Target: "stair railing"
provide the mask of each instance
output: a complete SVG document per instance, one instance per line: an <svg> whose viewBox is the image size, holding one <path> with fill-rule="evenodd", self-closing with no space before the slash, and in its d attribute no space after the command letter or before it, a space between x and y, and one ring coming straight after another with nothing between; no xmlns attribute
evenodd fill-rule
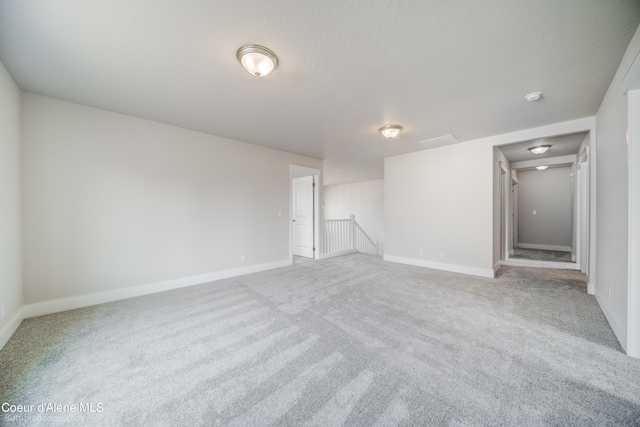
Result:
<svg viewBox="0 0 640 427"><path fill-rule="evenodd" d="M378 243L371 238L355 220L355 215L351 215L350 219L341 219L325 220L324 235L324 257L337 256L350 253L358 252L376 255L378 254Z"/></svg>

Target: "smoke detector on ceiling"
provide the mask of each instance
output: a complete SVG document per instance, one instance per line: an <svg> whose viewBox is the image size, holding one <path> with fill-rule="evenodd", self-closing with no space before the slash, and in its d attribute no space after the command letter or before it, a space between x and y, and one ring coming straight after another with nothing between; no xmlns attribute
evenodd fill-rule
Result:
<svg viewBox="0 0 640 427"><path fill-rule="evenodd" d="M425 148L430 149L455 144L461 142L454 136L452 134L443 136L429 139L419 142L419 144L423 145Z"/></svg>

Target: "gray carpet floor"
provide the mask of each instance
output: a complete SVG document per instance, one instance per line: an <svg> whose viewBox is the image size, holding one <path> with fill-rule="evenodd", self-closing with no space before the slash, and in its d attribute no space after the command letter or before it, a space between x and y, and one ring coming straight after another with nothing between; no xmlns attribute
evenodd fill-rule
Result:
<svg viewBox="0 0 640 427"><path fill-rule="evenodd" d="M560 251L540 250L533 249L515 248L513 255L510 255L510 258L519 259L525 259L541 261L567 262L571 262L571 252Z"/></svg>
<svg viewBox="0 0 640 427"><path fill-rule="evenodd" d="M95 412L22 414L22 419L2 413L1 425L177 426L186 425L258 426L279 425L355 426L426 425L470 426L477 425L534 426L547 425L640 426L640 360L629 358L622 351L593 297L586 294L584 276L575 271L503 267L496 279L487 279L383 262L379 257L357 254L320 261L296 260L294 266L152 295L25 320L0 354L0 402L19 404L93 405Z"/></svg>

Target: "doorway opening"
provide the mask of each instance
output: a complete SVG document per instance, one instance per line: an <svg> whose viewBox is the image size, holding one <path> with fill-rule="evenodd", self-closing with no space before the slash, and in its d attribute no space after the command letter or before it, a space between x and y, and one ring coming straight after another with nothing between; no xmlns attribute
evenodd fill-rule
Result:
<svg viewBox="0 0 640 427"><path fill-rule="evenodd" d="M320 235L320 211L319 207L320 193L320 170L296 165L290 165L290 252L292 261L297 257L312 259L319 259Z"/></svg>
<svg viewBox="0 0 640 427"><path fill-rule="evenodd" d="M589 147L591 140L589 131L524 141L495 147L499 203L495 207L501 211L495 216L500 225L496 233L496 240L500 236L499 256L501 265L526 266L580 270L584 273L589 274L591 219L589 214L592 207L590 199L591 190L590 186ZM541 155L534 154L528 149L539 145L550 145L549 151Z"/></svg>

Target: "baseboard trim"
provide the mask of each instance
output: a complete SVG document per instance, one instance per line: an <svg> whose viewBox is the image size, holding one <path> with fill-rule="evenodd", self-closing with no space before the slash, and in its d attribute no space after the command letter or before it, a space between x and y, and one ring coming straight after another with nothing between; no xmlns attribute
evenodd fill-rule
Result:
<svg viewBox="0 0 640 427"><path fill-rule="evenodd" d="M385 261L416 266L458 273L490 278L494 278L495 274L493 269L485 269L460 265L450 264L438 262L401 257L389 255L384 255L383 260Z"/></svg>
<svg viewBox="0 0 640 427"><path fill-rule="evenodd" d="M23 310L21 307L10 319L0 331L0 350L3 348L18 328L24 318L23 315Z"/></svg>
<svg viewBox="0 0 640 427"><path fill-rule="evenodd" d="M323 253L321 259L330 258L345 255L354 253L358 252L355 250L346 250L342 251L336 252L324 254Z"/></svg>
<svg viewBox="0 0 640 427"><path fill-rule="evenodd" d="M502 263L501 261L497 261L499 262L495 263L493 268L494 276L492 277L496 277L498 271L502 265Z"/></svg>
<svg viewBox="0 0 640 427"><path fill-rule="evenodd" d="M286 259L274 262L254 265L240 268L220 271L150 284L95 293L59 299L24 305L22 311L24 318L28 318L101 304L181 288L248 274L289 266L293 263L290 259Z"/></svg>
<svg viewBox="0 0 640 427"><path fill-rule="evenodd" d="M596 293L594 296L604 315L621 345L626 353L627 351L627 334L625 329L621 327L607 303L605 299L601 297Z"/></svg>
<svg viewBox="0 0 640 427"><path fill-rule="evenodd" d="M553 269L580 270L580 265L578 264L566 262L548 261L510 258L510 259L501 261L501 265L507 266L518 267L548 268Z"/></svg>
<svg viewBox="0 0 640 427"><path fill-rule="evenodd" d="M536 244L518 243L515 247L525 249L546 250L555 251L570 252L572 251L571 247L567 246L544 245L540 244Z"/></svg>

